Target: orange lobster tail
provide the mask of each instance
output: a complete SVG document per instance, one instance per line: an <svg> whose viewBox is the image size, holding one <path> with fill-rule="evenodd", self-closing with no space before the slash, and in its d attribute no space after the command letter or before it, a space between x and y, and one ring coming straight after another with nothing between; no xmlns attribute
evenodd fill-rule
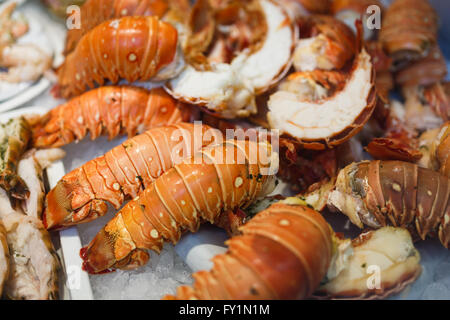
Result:
<svg viewBox="0 0 450 320"><path fill-rule="evenodd" d="M372 161L349 165L348 170L352 170L351 177L354 190L363 190L364 194L363 200L369 212L373 214L377 224L384 226L389 223L397 227L406 227L412 231L416 231L422 239L429 235L438 234L442 243L446 248L450 247L450 179L430 169L422 168L414 164L398 161Z"/></svg>
<svg viewBox="0 0 450 320"><path fill-rule="evenodd" d="M127 198L134 198L144 189L151 185L154 180L185 158L209 143L202 138L205 131L211 128L207 126L196 126L192 124L182 123L175 125L152 129L121 144L102 156L88 162L64 176L48 194L46 200L46 208L43 214L43 220L46 228L51 229L65 227L90 221L104 215L107 211L107 202L111 203L117 210ZM199 141L198 145L192 142Z"/></svg>
<svg viewBox="0 0 450 320"><path fill-rule="evenodd" d="M59 91L62 97L69 97L80 94L88 88L93 88L96 84L103 85L106 79L115 84L121 79L126 79L129 83L148 80L155 76L163 67L171 63L174 59L177 48L177 32L175 28L167 23L159 21L157 17L126 17L124 18L107 21L99 25L83 36L72 53L67 56L64 63L58 70L58 77Z"/></svg>
<svg viewBox="0 0 450 320"><path fill-rule="evenodd" d="M253 142L231 141L205 148L194 157L176 166L160 177L137 198L130 202L105 226L82 252L84 267L88 272L97 273L113 268L130 268L146 263L148 256L146 249L160 252L165 241L177 242L184 230L196 231L203 220L213 223L219 220L222 213L249 205L258 197L267 193L268 186L272 187L273 175L262 175L264 169L269 165L261 159L252 159L257 154L261 155L270 150L270 144L258 144Z"/></svg>
<svg viewBox="0 0 450 320"><path fill-rule="evenodd" d="M153 16L162 17L168 9L167 1L161 0L87 0L81 8L80 17L80 28L76 28L68 30L65 50L65 54L69 54L74 49L81 38L85 34L93 28L103 22L114 18L118 18L126 16Z"/></svg>
<svg viewBox="0 0 450 320"><path fill-rule="evenodd" d="M380 40L387 51L389 55L393 57L396 62L403 61L415 60L426 55L431 46L437 42L438 16L427 0L396 0L388 8L383 19L382 27L380 33Z"/></svg>
<svg viewBox="0 0 450 320"><path fill-rule="evenodd" d="M119 87L105 86L87 92L53 109L33 124L32 129L34 146L39 148L50 147L59 147L83 139L89 131L93 141L102 134L107 133L110 139L126 132L129 137L153 128L178 123L184 120L182 111L186 108L173 99L161 88L153 89L149 91L140 88L123 86Z"/></svg>
<svg viewBox="0 0 450 320"><path fill-rule="evenodd" d="M164 299L178 299L182 300L199 299L239 299L300 299L309 297L314 291L325 276L329 267L332 254L332 242L331 229L321 215L317 212L304 206L277 203L257 215L246 224L240 228L242 235L233 238L228 241L229 251L213 258L214 265L211 271L200 271L193 275L195 281L192 287L185 286L178 288L176 297L167 295Z"/></svg>

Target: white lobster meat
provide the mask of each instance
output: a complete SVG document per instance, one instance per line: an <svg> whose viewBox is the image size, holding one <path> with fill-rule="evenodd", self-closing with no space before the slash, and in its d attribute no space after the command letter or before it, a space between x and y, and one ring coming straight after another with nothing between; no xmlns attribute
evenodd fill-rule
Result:
<svg viewBox="0 0 450 320"><path fill-rule="evenodd" d="M238 53L230 63L218 62L210 62L210 68L203 70L198 70L190 65L176 78L170 81L166 88L176 98L189 103L202 105L226 118L245 117L256 112L255 95L265 91L281 79L290 67L291 55L294 49L296 36L296 28L289 17L287 13L281 5L271 0L261 0L259 4L264 15L267 28L267 33L256 51L252 52L246 49Z"/></svg>
<svg viewBox="0 0 450 320"><path fill-rule="evenodd" d="M268 105L269 109L268 118L271 128L280 130L280 134L289 136L315 149L322 149L326 147L332 147L346 141L358 132L370 117L375 106L374 70L368 54L363 48L358 56L343 89L324 99L320 99L324 94L308 94L307 96L319 97L319 100L312 101L305 98L304 92L296 92L292 90L283 90L283 87L271 96Z"/></svg>
<svg viewBox="0 0 450 320"><path fill-rule="evenodd" d="M385 227L380 229L362 234L352 241L348 240L337 240L338 246L326 278L317 293L323 294L328 298L380 299L401 291L409 284L418 278L421 272L420 259L420 254L415 248L410 234L406 229L390 227Z"/></svg>

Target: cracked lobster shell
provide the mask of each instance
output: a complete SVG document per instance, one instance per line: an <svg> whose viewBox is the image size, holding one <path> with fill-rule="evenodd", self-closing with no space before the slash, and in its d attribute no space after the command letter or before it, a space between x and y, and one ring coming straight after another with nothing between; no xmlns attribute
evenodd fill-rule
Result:
<svg viewBox="0 0 450 320"><path fill-rule="evenodd" d="M327 148L333 148L347 141L359 132L371 116L376 106L377 100L377 95L375 85L375 71L371 63L371 73L370 77L371 87L366 99L366 105L352 122L343 129L326 136L318 138L311 138L295 136L285 131L281 131L281 136L292 140L307 149L319 150L323 150ZM336 93L332 96L318 103L318 108L322 104L332 99L341 92L346 90L345 86L342 91ZM274 124L269 114L269 121L273 129L278 129ZM359 55L357 59L363 54L367 55L364 49ZM355 65L350 72L353 73ZM351 79L347 81L347 83L351 81ZM270 107L270 100L269 102L269 109Z"/></svg>
<svg viewBox="0 0 450 320"><path fill-rule="evenodd" d="M247 117L251 114L256 113L255 96L263 93L274 87L285 75L291 67L292 61L291 57L295 49L296 40L298 36L298 28L292 21L284 7L274 0L262 0L261 4L269 29L265 40L260 49L249 55L244 52L239 53L230 63L216 63L211 65L211 70L204 71L196 69L190 65L177 77L169 81L165 86L166 91L176 99L186 103L198 105L206 108L212 113L219 117L226 118ZM202 87L195 87L193 83L200 83ZM274 42L278 40L282 41L275 46ZM272 56L271 64L266 63L271 59ZM274 8L280 9L275 12ZM281 42L286 39L286 43Z"/></svg>

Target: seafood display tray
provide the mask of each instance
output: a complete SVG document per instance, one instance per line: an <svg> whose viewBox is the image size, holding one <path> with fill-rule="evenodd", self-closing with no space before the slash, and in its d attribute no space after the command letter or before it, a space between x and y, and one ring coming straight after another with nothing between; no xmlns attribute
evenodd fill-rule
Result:
<svg viewBox="0 0 450 320"><path fill-rule="evenodd" d="M90 278L87 273L82 270L82 261L79 254L82 245L86 245L86 235L83 236L83 230L93 228L87 224L57 232L52 232L52 239L61 261L62 267L60 274L60 298L66 300L92 300L97 297L95 289L100 280ZM408 286L406 290L399 294L388 298L393 300L404 299L450 299L450 252L441 246L436 239L430 239L415 244L421 255L422 274L416 282ZM210 269L212 265L211 258L216 255L227 251L224 243L228 237L224 231L211 225L205 225L195 234L187 233L174 248L175 251L193 272L201 270ZM125 137L105 143L106 138L102 138L94 142L86 141L64 147L64 150L69 151L66 159L56 162L45 171L48 184L51 188L67 173L73 169L110 149L114 145L119 144ZM44 93L27 104L37 106L17 109L11 112L3 113L0 100L0 123L10 118L26 114L38 113L43 114L57 104L46 89L50 83L41 89ZM354 237L362 231L350 224L349 219L342 215L325 212L325 217L336 232L344 233L348 237ZM441 35L441 46L445 55L450 59L450 39L443 39L443 33L450 28L443 28ZM272 194L290 195L287 186L281 182ZM29 94L27 97L17 95L16 99L26 99L20 101L20 106L34 98ZM61 35L58 31L54 36L57 43L63 43ZM443 20L444 27L450 27L447 22ZM53 25L45 31L53 32ZM14 107L18 106L13 97L9 102L14 101ZM141 298L148 298L144 293ZM113 214L111 209L107 216ZM149 286L143 282L141 286ZM29 4L36 7L40 6L35 4ZM98 224L105 220L98 220ZM125 283L123 290L127 290ZM42 78L44 82L49 80Z"/></svg>

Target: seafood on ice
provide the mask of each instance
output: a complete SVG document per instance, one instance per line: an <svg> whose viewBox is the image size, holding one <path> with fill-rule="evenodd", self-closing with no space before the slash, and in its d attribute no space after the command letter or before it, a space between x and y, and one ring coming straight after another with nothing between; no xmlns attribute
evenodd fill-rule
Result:
<svg viewBox="0 0 450 320"><path fill-rule="evenodd" d="M192 157L175 166L157 179L137 197L122 208L81 252L84 262L84 268L92 274L118 268L125 269L135 268L148 262L149 256L146 250L161 251L164 242L178 243L182 232L187 230L194 232L198 230L200 223L206 221L213 223L219 221L222 215L240 208L246 208L257 199L270 193L275 187L275 174L278 167L278 154L272 150L272 146L267 142L227 140L222 143L209 146L204 148Z"/></svg>
<svg viewBox="0 0 450 320"><path fill-rule="evenodd" d="M228 251L213 258L213 268L209 271L200 271L192 275L195 283L191 286L183 286L178 288L175 296L169 295L165 299L195 300L232 299L244 300L251 299L258 299L351 298L369 299L382 298L401 290L420 275L421 270L419 253L414 247L410 234L406 229L387 227L364 233L352 241L340 238L330 227L319 212L312 209L296 196L276 202L257 214L239 228L239 233L227 241ZM371 275L365 271L375 266L379 267L379 278L368 285Z"/></svg>
<svg viewBox="0 0 450 320"><path fill-rule="evenodd" d="M187 300L194 299L210 300L285 299L300 299L310 297L325 276L330 265L333 251L332 230L320 213L296 203L286 203L282 201L272 205L267 209L259 213L240 228L240 234L227 240L228 250L225 254L218 255L213 258L214 267L209 271L200 271L192 275L195 283L191 286L178 287L176 296L167 296L166 299L174 299Z"/></svg>

